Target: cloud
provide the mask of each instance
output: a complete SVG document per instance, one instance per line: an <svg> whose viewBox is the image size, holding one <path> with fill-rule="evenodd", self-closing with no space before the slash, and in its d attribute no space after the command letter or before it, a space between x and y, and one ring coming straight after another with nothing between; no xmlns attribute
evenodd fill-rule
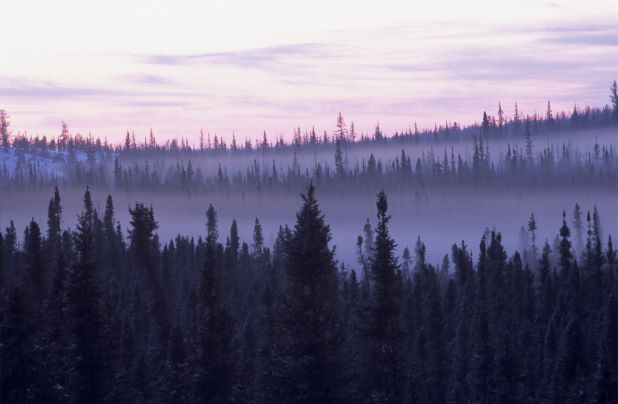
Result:
<svg viewBox="0 0 618 404"><path fill-rule="evenodd" d="M81 87L65 86L50 84L17 83L10 85L0 85L0 93L2 98L35 99L52 99L75 98L91 97L112 96L121 96L127 94L123 91L109 89Z"/></svg>
<svg viewBox="0 0 618 404"><path fill-rule="evenodd" d="M131 75L123 76L120 78L124 79L130 83L141 85L168 86L176 84L175 81L170 78L159 75L145 74L135 74Z"/></svg>
<svg viewBox="0 0 618 404"><path fill-rule="evenodd" d="M236 51L214 52L195 54L158 54L142 56L139 57L140 61L147 64L170 65L182 65L198 63L214 63L246 68L259 66L292 58L305 58L319 56L323 57L328 55L324 50L325 45L317 43L301 43L297 44L291 44Z"/></svg>
<svg viewBox="0 0 618 404"><path fill-rule="evenodd" d="M120 101L124 99L139 99L156 97L169 98L180 98L188 96L210 96L213 94L193 89L183 90L177 87L172 90L159 89L155 91L133 86L114 85L106 87L93 87L74 85L45 81L40 81L25 79L0 79L0 99L42 99L46 100L53 99L61 100L66 99L114 99ZM171 83L171 81L160 79L156 76L140 75L142 76L130 76L133 83Z"/></svg>
<svg viewBox="0 0 618 404"><path fill-rule="evenodd" d="M535 32L546 33L561 33L566 32L584 34L616 32L617 26L611 23L593 23L586 21L569 21L568 23L556 24L543 27L533 28L531 29Z"/></svg>
<svg viewBox="0 0 618 404"><path fill-rule="evenodd" d="M577 44L588 45L605 46L618 47L618 32L609 32L607 33L600 33L580 35L566 35L546 38L545 41L556 43L569 44Z"/></svg>

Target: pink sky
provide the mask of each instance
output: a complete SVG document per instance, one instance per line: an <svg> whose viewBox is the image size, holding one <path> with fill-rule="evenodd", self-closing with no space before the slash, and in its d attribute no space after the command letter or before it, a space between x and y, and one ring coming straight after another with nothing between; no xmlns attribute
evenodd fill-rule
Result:
<svg viewBox="0 0 618 404"><path fill-rule="evenodd" d="M152 128L159 139L184 136L196 142L201 129L230 138L234 131L238 139L257 139L265 129L270 136L282 134L289 139L295 127L333 131L338 111L344 114L347 122L354 121L357 131L372 132L377 120L386 133L418 123L421 127L433 127L434 122L455 121L469 123L479 119L483 110L495 111L499 101L509 115L516 100L524 113L542 112L550 99L555 110L572 109L573 104L601 106L608 103L609 84L618 77L618 13L616 0L560 1L427 1L339 2L314 1L309 4L270 0L258 2L222 1L109 1L96 3L71 0L49 2L25 0L4 5L0 36L4 39L0 78L0 107L10 113L13 131L57 135L62 120L67 121L72 132L91 133L119 142L128 129L141 138Z"/></svg>

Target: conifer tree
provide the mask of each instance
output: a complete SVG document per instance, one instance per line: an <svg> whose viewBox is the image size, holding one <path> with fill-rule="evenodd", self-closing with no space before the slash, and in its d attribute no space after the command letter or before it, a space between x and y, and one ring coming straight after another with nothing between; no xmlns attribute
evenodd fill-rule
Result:
<svg viewBox="0 0 618 404"><path fill-rule="evenodd" d="M342 399L340 381L343 373L340 360L341 332L337 307L337 270L334 258L334 250L329 245L331 238L330 230L315 198L315 187L311 183L305 194L301 194L303 203L296 216L296 223L285 248L285 269L287 288L280 304L281 328L281 345L277 363L281 368L283 380L279 380L280 395L276 401L304 403L322 403L337 402Z"/></svg>
<svg viewBox="0 0 618 404"><path fill-rule="evenodd" d="M538 256L538 251L536 243L536 235L537 225L536 220L533 213L532 213L529 220L528 225L528 231L530 234L530 243L531 241L530 250L530 261L532 264L532 268L536 268Z"/></svg>
<svg viewBox="0 0 618 404"><path fill-rule="evenodd" d="M139 279L145 279L149 286L153 305L152 308L157 327L158 336L160 344L165 344L170 327L167 310L166 291L163 286L159 266L159 244L158 237L155 232L158 227L158 223L155 219L152 206L148 207L141 203L136 203L134 208L129 207L131 229L129 231L129 238L131 241L129 248L130 253L134 260Z"/></svg>
<svg viewBox="0 0 618 404"><path fill-rule="evenodd" d="M584 248L583 235L582 213L579 204L576 203L573 212L573 219L572 224L574 231L575 250L577 254L581 254Z"/></svg>
<svg viewBox="0 0 618 404"><path fill-rule="evenodd" d="M97 280L94 244L94 209L89 189L86 189L84 196L84 210L78 217L78 221L74 239L77 255L71 276L68 293L70 318L72 323L74 346L73 359L74 373L71 387L76 402L96 403L105 401L108 364L107 360L105 338L105 325L101 310L101 293Z"/></svg>
<svg viewBox="0 0 618 404"><path fill-rule="evenodd" d="M370 397L379 402L399 402L402 398L403 391L402 368L403 333L401 328L400 319L401 308L400 299L401 286L398 274L399 268L395 254L396 245L390 234L388 226L389 219L387 195L381 190L377 196L377 222L373 249L370 264L371 275L373 283L372 298L366 328L366 336L368 340L368 353L365 377L363 381Z"/></svg>
<svg viewBox="0 0 618 404"><path fill-rule="evenodd" d="M345 168L343 158L343 154L341 148L341 140L337 139L335 143L336 147L335 152L335 175L336 177L341 179L341 178L345 177Z"/></svg>
<svg viewBox="0 0 618 404"><path fill-rule="evenodd" d="M525 144L526 158L529 164L532 164L534 156L533 155L533 140L530 126L530 122L528 117L526 117L525 124L524 132L525 140Z"/></svg>
<svg viewBox="0 0 618 404"><path fill-rule="evenodd" d="M563 211L563 221L560 230L559 253L559 262L561 274L565 279L570 277L572 268L572 258L571 243L569 239L570 235L570 230L566 222L566 212Z"/></svg>
<svg viewBox="0 0 618 404"><path fill-rule="evenodd" d="M254 254L259 255L261 254L264 246L264 239L262 227L260 222L258 218L256 218L254 223L253 236L253 241L252 246Z"/></svg>
<svg viewBox="0 0 618 404"><path fill-rule="evenodd" d="M339 113L337 119L337 128L335 132L335 140L336 142L345 141L347 137L347 131L345 122L343 117L341 113Z"/></svg>
<svg viewBox="0 0 618 404"><path fill-rule="evenodd" d="M40 229L36 221L32 219L29 225L26 229L24 237L25 263L26 277L25 281L32 298L34 302L38 302L37 306L42 303L46 295L47 291L43 253L43 243Z"/></svg>
<svg viewBox="0 0 618 404"><path fill-rule="evenodd" d="M610 88L610 98L612 105L613 114L614 122L618 124L618 88L616 80L614 80L612 85Z"/></svg>
<svg viewBox="0 0 618 404"><path fill-rule="evenodd" d="M10 147L10 143L9 118L5 110L0 109L0 140L2 147L6 150Z"/></svg>
<svg viewBox="0 0 618 404"><path fill-rule="evenodd" d="M234 391L235 369L231 341L234 332L233 321L223 301L221 286L221 277L219 265L217 213L211 204L207 212L207 234L204 249L204 263L200 274L199 291L200 314L197 326L198 340L197 374L195 379L194 394L194 399L199 402L222 403L234 401Z"/></svg>
<svg viewBox="0 0 618 404"><path fill-rule="evenodd" d="M60 194L57 187L55 187L54 194L49 203L48 209L47 230L47 238L46 240L48 257L51 262L55 263L60 249L61 239L61 222L62 210Z"/></svg>
<svg viewBox="0 0 618 404"><path fill-rule="evenodd" d="M234 268L235 268L239 255L240 244L240 240L238 232L238 226L236 220L233 220L230 229L229 242L229 246L232 264Z"/></svg>

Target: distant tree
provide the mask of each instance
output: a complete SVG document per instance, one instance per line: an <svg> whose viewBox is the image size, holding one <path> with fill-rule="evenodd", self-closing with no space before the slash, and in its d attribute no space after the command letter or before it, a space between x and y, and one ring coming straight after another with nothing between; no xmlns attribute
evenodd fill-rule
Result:
<svg viewBox="0 0 618 404"><path fill-rule="evenodd" d="M559 254L559 262L561 270L563 275L569 275L572 268L572 258L571 243L569 239L570 235L570 230L566 222L566 212L563 212L563 222L560 231Z"/></svg>
<svg viewBox="0 0 618 404"><path fill-rule="evenodd" d="M230 252L232 260L235 266L238 259L240 244L240 240L238 232L238 226L236 220L233 220L230 228L229 243Z"/></svg>
<svg viewBox="0 0 618 404"><path fill-rule="evenodd" d="M532 263L533 268L537 268L536 267L538 256L538 251L536 243L536 235L537 225L536 220L533 213L532 213L529 220L528 225L528 231L530 234L530 243L531 241L530 250L530 259Z"/></svg>
<svg viewBox="0 0 618 404"><path fill-rule="evenodd" d="M411 257L410 251L408 247L405 247L402 253L402 271L405 279L406 277L407 279L410 273L410 265L412 260Z"/></svg>
<svg viewBox="0 0 618 404"><path fill-rule="evenodd" d="M573 219L572 223L574 231L575 245L575 250L578 254L582 253L584 247L583 236L583 232L582 215L580 207L578 203L576 203L573 212Z"/></svg>
<svg viewBox="0 0 618 404"><path fill-rule="evenodd" d="M485 112L484 111L481 124L481 128L480 137L482 143L483 139L483 137L486 141L489 135L491 126L491 122L487 113Z"/></svg>
<svg viewBox="0 0 618 404"><path fill-rule="evenodd" d="M550 101L547 101L547 105L545 117L546 123L548 126L552 127L554 123L553 110L552 112Z"/></svg>
<svg viewBox="0 0 618 404"><path fill-rule="evenodd" d="M345 122L343 117L341 113L339 113L337 118L337 122L336 126L337 128L335 132L335 141L345 141L347 138L347 130Z"/></svg>
<svg viewBox="0 0 618 404"><path fill-rule="evenodd" d="M341 140L337 139L335 143L336 144L335 155L335 176L340 179L344 178L345 176L345 169L343 155L341 148Z"/></svg>
<svg viewBox="0 0 618 404"><path fill-rule="evenodd" d="M0 140L2 144L3 148L8 149L10 144L9 118L4 109L0 109Z"/></svg>
<svg viewBox="0 0 618 404"><path fill-rule="evenodd" d="M264 247L264 238L262 226L258 218L256 218L254 224L253 235L253 239L252 246L254 254L260 255Z"/></svg>
<svg viewBox="0 0 618 404"><path fill-rule="evenodd" d="M514 110L513 122L517 125L520 123L521 119L520 113L519 113L517 101L516 103L515 101Z"/></svg>
<svg viewBox="0 0 618 404"><path fill-rule="evenodd" d="M525 148L527 161L532 164L534 158L533 153L533 142L531 130L530 125L530 121L528 117L526 117L525 124L524 132L525 140Z"/></svg>
<svg viewBox="0 0 618 404"><path fill-rule="evenodd" d="M106 199L105 211L103 218L103 231L105 243L105 256L106 262L112 267L109 269L119 272L121 268L122 243L122 234L116 231L115 217L113 200L110 194Z"/></svg>
<svg viewBox="0 0 618 404"><path fill-rule="evenodd" d="M130 133L127 131L125 138L124 146L124 150L127 151L131 149L131 140Z"/></svg>
<svg viewBox="0 0 618 404"><path fill-rule="evenodd" d="M381 141L385 139L380 127L379 122L375 124L377 125L376 126L374 132L374 140L377 141Z"/></svg>
<svg viewBox="0 0 618 404"><path fill-rule="evenodd" d="M610 99L612 103L614 122L618 122L618 87L615 79L610 89Z"/></svg>
<svg viewBox="0 0 618 404"><path fill-rule="evenodd" d="M355 130L355 127L354 122L351 122L350 127L349 136L349 140L353 143L356 139L357 134Z"/></svg>
<svg viewBox="0 0 618 404"><path fill-rule="evenodd" d="M204 151L205 149L205 142L203 129L200 129L200 133L199 142L200 151Z"/></svg>
<svg viewBox="0 0 618 404"><path fill-rule="evenodd" d="M61 246L61 226L62 210L60 194L57 187L55 187L53 196L50 201L48 206L47 233L47 251L49 255L49 259L53 262L56 260Z"/></svg>
<svg viewBox="0 0 618 404"><path fill-rule="evenodd" d="M148 147L153 150L157 148L157 144L155 136L153 132L152 127L149 132L149 136Z"/></svg>

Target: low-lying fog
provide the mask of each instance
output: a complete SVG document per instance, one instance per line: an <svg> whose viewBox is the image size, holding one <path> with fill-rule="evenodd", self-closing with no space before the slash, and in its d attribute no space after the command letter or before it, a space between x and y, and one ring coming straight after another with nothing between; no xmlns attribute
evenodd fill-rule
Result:
<svg viewBox="0 0 618 404"><path fill-rule="evenodd" d="M316 162L326 163L333 169L335 148L333 145L326 147L320 145L316 147L306 146L294 153L293 149L257 151L245 154L220 154L216 156L195 154L190 156L182 155L178 157L171 153L165 157L157 156L146 157L142 155L133 156L124 154L120 156L121 163L126 167L137 164L143 167L146 161L163 174L168 167L175 167L177 163L187 164L190 159L194 169L200 168L205 176L216 177L220 163L223 170L230 175L240 170L242 173L256 161L262 170L270 173L274 159L278 170L283 171L292 166L295 158L301 170L313 169ZM443 157L445 149L450 159L451 149L456 157L459 153L464 160L469 160L474 152L474 140L469 136L465 136L461 139L443 139L437 140L425 137L421 138L418 143L409 141L399 142L344 144L341 149L348 169L352 169L368 159L371 154L385 163L400 157L403 149L412 161L413 167L417 159L432 154L440 161ZM569 145L584 155L592 151L596 141L600 145L617 147L618 143L618 136L612 128L570 130L532 133L533 149L535 156L548 146L558 153L563 145ZM503 158L508 146L516 146L521 153L525 148L524 134L514 135L503 136L486 140L484 145L489 147L490 155L493 162Z"/></svg>
<svg viewBox="0 0 618 404"><path fill-rule="evenodd" d="M557 233L562 219L562 209L566 210L571 225L573 206L578 202L584 213L596 205L601 216L602 234L605 243L608 234L618 235L618 190L594 190L587 192L561 191L557 190L545 191L541 189L527 192L504 191L479 194L472 191L421 191L418 195L413 191L389 192L392 234L397 241L399 254L406 245L413 249L417 236L421 236L427 247L427 256L431 263L439 263L444 253L450 253L451 244L464 240L475 252L485 228L494 228L502 232L505 245L511 253L518 247L520 227L527 224L530 213L534 212L538 223L538 245L549 237L551 242ZM250 243L255 216L259 217L264 229L266 244L271 245L281 224L294 225L296 212L301 204L300 196L293 194L248 194L244 197L220 195L133 193L118 192L113 195L117 216L125 231L129 225L128 206L137 202L152 204L159 224L158 232L162 241L167 241L179 233L196 237L205 234L205 211L211 202L218 212L221 237L225 237L234 218L238 221L241 237ZM355 242L367 218L375 225L375 193L348 195L321 195L318 188L317 196L333 234L333 242L337 247L337 258L348 266L358 268ZM0 200L0 225L3 230L13 219L20 235L32 216L45 230L47 206L53 190L47 191L4 191ZM64 226L74 227L77 213L81 211L83 190L61 189ZM105 206L106 190L92 189L95 205L102 215Z"/></svg>

